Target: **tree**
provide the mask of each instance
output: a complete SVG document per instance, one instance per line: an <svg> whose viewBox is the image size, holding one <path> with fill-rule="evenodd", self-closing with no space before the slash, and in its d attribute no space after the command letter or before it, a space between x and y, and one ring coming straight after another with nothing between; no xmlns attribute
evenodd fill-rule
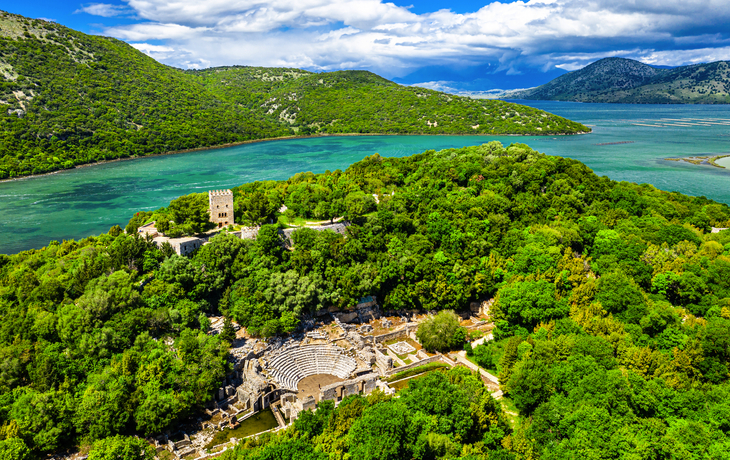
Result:
<svg viewBox="0 0 730 460"><path fill-rule="evenodd" d="M154 457L154 449L145 440L135 437L127 437L118 435L113 437L109 437L95 442L92 447L88 455L88 460L152 460Z"/></svg>
<svg viewBox="0 0 730 460"><path fill-rule="evenodd" d="M270 201L261 191L256 191L240 200L236 209L237 214L243 222L249 222L255 225L266 223L269 219L273 218L277 208L275 204Z"/></svg>
<svg viewBox="0 0 730 460"><path fill-rule="evenodd" d="M228 317L226 317L220 334L221 339L231 343L236 337L236 333L232 323L232 320Z"/></svg>
<svg viewBox="0 0 730 460"><path fill-rule="evenodd" d="M354 192L347 195L344 200L345 211L349 219L354 219L369 213L375 210L377 206L375 199L372 195L369 195L362 192ZM333 215L336 210L331 207L329 215Z"/></svg>
<svg viewBox="0 0 730 460"><path fill-rule="evenodd" d="M184 233L199 233L211 228L215 225L210 220L208 209L209 204L207 194L203 193L201 194L194 194L182 196L170 202L167 210L178 227L182 228Z"/></svg>
<svg viewBox="0 0 730 460"><path fill-rule="evenodd" d="M561 318L567 314L569 309L566 299L556 300L556 290L554 284L546 280L518 282L500 289L494 315L497 319L504 319L511 325L518 325L530 330L540 323Z"/></svg>
<svg viewBox="0 0 730 460"><path fill-rule="evenodd" d="M450 310L445 310L440 312L434 317L429 318L421 323L416 334L419 341L423 347L430 351L445 351L456 348L461 348L465 340L466 336L464 328L460 326L460 317Z"/></svg>
<svg viewBox="0 0 730 460"><path fill-rule="evenodd" d="M278 231L278 227L275 225L263 225L259 230L257 237L256 244L260 247L263 254L278 258L281 257L282 251L282 241Z"/></svg>
<svg viewBox="0 0 730 460"><path fill-rule="evenodd" d="M31 456L31 453L23 440L16 437L14 438L0 440L0 458L7 460L30 460Z"/></svg>
<svg viewBox="0 0 730 460"><path fill-rule="evenodd" d="M638 323L647 310L646 296L631 278L623 272L618 271L604 275L598 280L596 298L601 304L604 309L611 313L617 314L624 318L629 322Z"/></svg>
<svg viewBox="0 0 730 460"><path fill-rule="evenodd" d="M349 433L350 443L350 452L353 460L398 460L411 457L409 445L413 442L408 435L410 418L408 409L403 402L393 400L374 405L366 410L363 414L353 425Z"/></svg>
<svg viewBox="0 0 730 460"><path fill-rule="evenodd" d="M528 417L541 403L547 400L551 393L550 380L550 368L548 364L541 360L533 359L527 359L519 362L515 366L507 383L506 388L520 413Z"/></svg>

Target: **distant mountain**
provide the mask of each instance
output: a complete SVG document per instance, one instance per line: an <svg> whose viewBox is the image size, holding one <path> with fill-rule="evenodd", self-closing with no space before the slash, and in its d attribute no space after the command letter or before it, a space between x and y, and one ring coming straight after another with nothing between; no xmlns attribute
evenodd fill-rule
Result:
<svg viewBox="0 0 730 460"><path fill-rule="evenodd" d="M638 103L701 103L705 104L730 103L730 63L725 61L670 68L659 68L628 59L618 58L605 58L591 64L582 69L563 75L548 83L531 89L508 93L504 98L536 100L554 100L584 102Z"/></svg>
<svg viewBox="0 0 730 460"><path fill-rule="evenodd" d="M86 35L52 22L0 12L0 179L63 169L95 161L147 155L258 139L307 134L399 133L416 134L550 134L587 132L587 127L539 110L500 101L473 100L421 88L405 87L366 71L342 71L319 74L297 69L245 67L214 68L201 71L186 71L163 65L124 42L112 38Z"/></svg>

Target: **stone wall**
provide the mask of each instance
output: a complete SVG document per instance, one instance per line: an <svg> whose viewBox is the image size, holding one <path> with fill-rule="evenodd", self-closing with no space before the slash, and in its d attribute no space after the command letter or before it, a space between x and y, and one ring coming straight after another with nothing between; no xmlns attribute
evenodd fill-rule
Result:
<svg viewBox="0 0 730 460"><path fill-rule="evenodd" d="M362 394L366 395L373 391L376 387L378 376L374 373L370 373L365 375L349 380L332 384L324 387L320 391L320 401L327 400L337 401L354 394Z"/></svg>
<svg viewBox="0 0 730 460"><path fill-rule="evenodd" d="M260 227L256 226L257 227L243 227L242 226L240 236L241 234L241 239L245 239L256 240Z"/></svg>
<svg viewBox="0 0 730 460"><path fill-rule="evenodd" d="M244 409L261 410L262 397L266 392L269 386L264 378L259 372L261 367L256 359L244 361L242 368L242 375L243 383L235 390L238 401L242 404Z"/></svg>
<svg viewBox="0 0 730 460"><path fill-rule="evenodd" d="M393 361L391 357L384 354L379 350L375 348L376 365L382 374L386 374L390 370L393 368Z"/></svg>
<svg viewBox="0 0 730 460"><path fill-rule="evenodd" d="M175 252L179 255L186 256L198 249L207 241L207 238L188 237L176 238L170 238L163 236L157 236L153 238L153 242L157 245L158 248L161 248L165 242L169 243Z"/></svg>
<svg viewBox="0 0 730 460"><path fill-rule="evenodd" d="M380 343L400 338L409 338L414 339L413 335L417 329L417 323L407 323L403 328L396 331L391 332L376 336L374 336L374 343Z"/></svg>
<svg viewBox="0 0 730 460"><path fill-rule="evenodd" d="M390 375L417 367L427 364L440 361L448 364L453 365L454 363L450 361L447 362L442 355L437 355L411 364L390 369L386 374Z"/></svg>

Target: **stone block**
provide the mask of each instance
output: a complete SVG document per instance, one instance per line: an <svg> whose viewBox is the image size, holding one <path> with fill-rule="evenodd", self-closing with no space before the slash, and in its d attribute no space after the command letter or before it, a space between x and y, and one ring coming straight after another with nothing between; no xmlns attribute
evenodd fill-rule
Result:
<svg viewBox="0 0 730 460"><path fill-rule="evenodd" d="M360 387L359 382L347 381L349 382L345 382L344 388L342 393L342 397L343 399L348 396L352 395L359 394L360 390L359 385Z"/></svg>
<svg viewBox="0 0 730 460"><path fill-rule="evenodd" d="M370 394L376 387L377 382L377 378L374 376L370 378L369 378L364 381L363 393L366 394Z"/></svg>
<svg viewBox="0 0 730 460"><path fill-rule="evenodd" d="M313 396L310 395L305 399L302 402L302 411L309 410L314 410L316 407L316 402Z"/></svg>
<svg viewBox="0 0 730 460"><path fill-rule="evenodd" d="M356 312L350 312L346 313L342 313L338 314L339 320L345 323L349 323L355 321L358 317L358 313Z"/></svg>
<svg viewBox="0 0 730 460"><path fill-rule="evenodd" d="M246 406L249 402L249 394L241 387L239 387L236 391L238 401L242 403Z"/></svg>
<svg viewBox="0 0 730 460"><path fill-rule="evenodd" d="M320 393L320 401L325 400L336 400L337 398L337 387L335 386L331 386L324 388Z"/></svg>

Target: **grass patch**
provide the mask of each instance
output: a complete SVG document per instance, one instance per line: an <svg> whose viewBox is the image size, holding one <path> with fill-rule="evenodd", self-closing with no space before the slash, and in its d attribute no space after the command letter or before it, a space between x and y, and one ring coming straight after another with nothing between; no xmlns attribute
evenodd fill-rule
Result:
<svg viewBox="0 0 730 460"><path fill-rule="evenodd" d="M510 398L503 396L499 401L507 417L509 422L513 429L517 428L519 425L519 412Z"/></svg>
<svg viewBox="0 0 730 460"><path fill-rule="evenodd" d="M284 225L291 225L302 226L306 223L306 219L299 217L290 218L282 214L278 216L278 222Z"/></svg>
<svg viewBox="0 0 730 460"><path fill-rule="evenodd" d="M174 456L173 455L170 451L166 450L164 450L157 454L157 457L161 460L174 460Z"/></svg>
<svg viewBox="0 0 730 460"><path fill-rule="evenodd" d="M431 363L420 366L397 373L385 379L385 382L392 382L408 377L416 375L433 370L441 368L447 368L449 367L446 363L434 362L436 363Z"/></svg>

